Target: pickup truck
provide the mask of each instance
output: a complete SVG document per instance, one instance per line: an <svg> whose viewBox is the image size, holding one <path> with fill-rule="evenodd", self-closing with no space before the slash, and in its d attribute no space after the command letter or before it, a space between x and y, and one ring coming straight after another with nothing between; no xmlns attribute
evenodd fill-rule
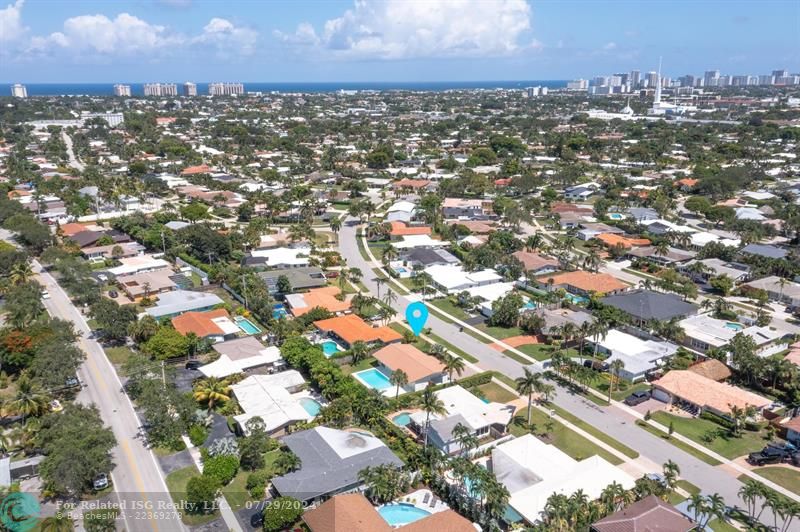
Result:
<svg viewBox="0 0 800 532"><path fill-rule="evenodd" d="M800 465L800 453L792 447L789 448L780 446L769 445L760 451L748 454L748 462L757 466L762 466L768 464L777 464L785 462L790 462L794 465Z"/></svg>

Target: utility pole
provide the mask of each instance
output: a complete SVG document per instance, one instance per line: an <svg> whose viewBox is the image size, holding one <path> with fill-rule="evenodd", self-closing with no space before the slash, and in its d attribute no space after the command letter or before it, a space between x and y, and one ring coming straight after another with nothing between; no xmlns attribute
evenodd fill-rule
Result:
<svg viewBox="0 0 800 532"><path fill-rule="evenodd" d="M165 361L161 361L161 366L162 382L163 388L166 389L166 385L165 368Z"/></svg>
<svg viewBox="0 0 800 532"><path fill-rule="evenodd" d="M246 278L244 274L242 274L241 279L242 279L243 289L244 305L246 310L248 308L247 297L247 295Z"/></svg>
<svg viewBox="0 0 800 532"><path fill-rule="evenodd" d="M164 255L166 255L165 241L165 237L163 229L161 232L162 248Z"/></svg>

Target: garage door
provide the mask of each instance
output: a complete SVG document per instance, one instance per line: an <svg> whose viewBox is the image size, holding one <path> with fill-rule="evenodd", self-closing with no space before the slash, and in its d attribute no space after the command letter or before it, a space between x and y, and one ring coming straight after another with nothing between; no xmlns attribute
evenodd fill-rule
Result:
<svg viewBox="0 0 800 532"><path fill-rule="evenodd" d="M662 390L658 389L653 389L652 396L653 398L666 403L669 403L671 398L670 394Z"/></svg>

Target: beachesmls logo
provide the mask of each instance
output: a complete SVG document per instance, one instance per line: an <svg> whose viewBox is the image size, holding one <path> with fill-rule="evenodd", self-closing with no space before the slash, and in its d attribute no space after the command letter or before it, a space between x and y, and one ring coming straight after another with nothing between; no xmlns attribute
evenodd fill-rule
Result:
<svg viewBox="0 0 800 532"><path fill-rule="evenodd" d="M24 532L30 530L37 524L40 513L40 507L36 497L27 493L18 492L8 494L0 503L0 522L7 529L13 532Z"/></svg>

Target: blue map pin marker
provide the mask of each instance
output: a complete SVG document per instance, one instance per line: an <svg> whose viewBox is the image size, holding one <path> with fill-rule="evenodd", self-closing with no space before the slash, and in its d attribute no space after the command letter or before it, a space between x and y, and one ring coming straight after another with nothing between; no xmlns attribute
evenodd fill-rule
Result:
<svg viewBox="0 0 800 532"><path fill-rule="evenodd" d="M406 318L414 333L417 337L421 333L428 318L429 312L424 303L420 302L413 302L406 307Z"/></svg>

